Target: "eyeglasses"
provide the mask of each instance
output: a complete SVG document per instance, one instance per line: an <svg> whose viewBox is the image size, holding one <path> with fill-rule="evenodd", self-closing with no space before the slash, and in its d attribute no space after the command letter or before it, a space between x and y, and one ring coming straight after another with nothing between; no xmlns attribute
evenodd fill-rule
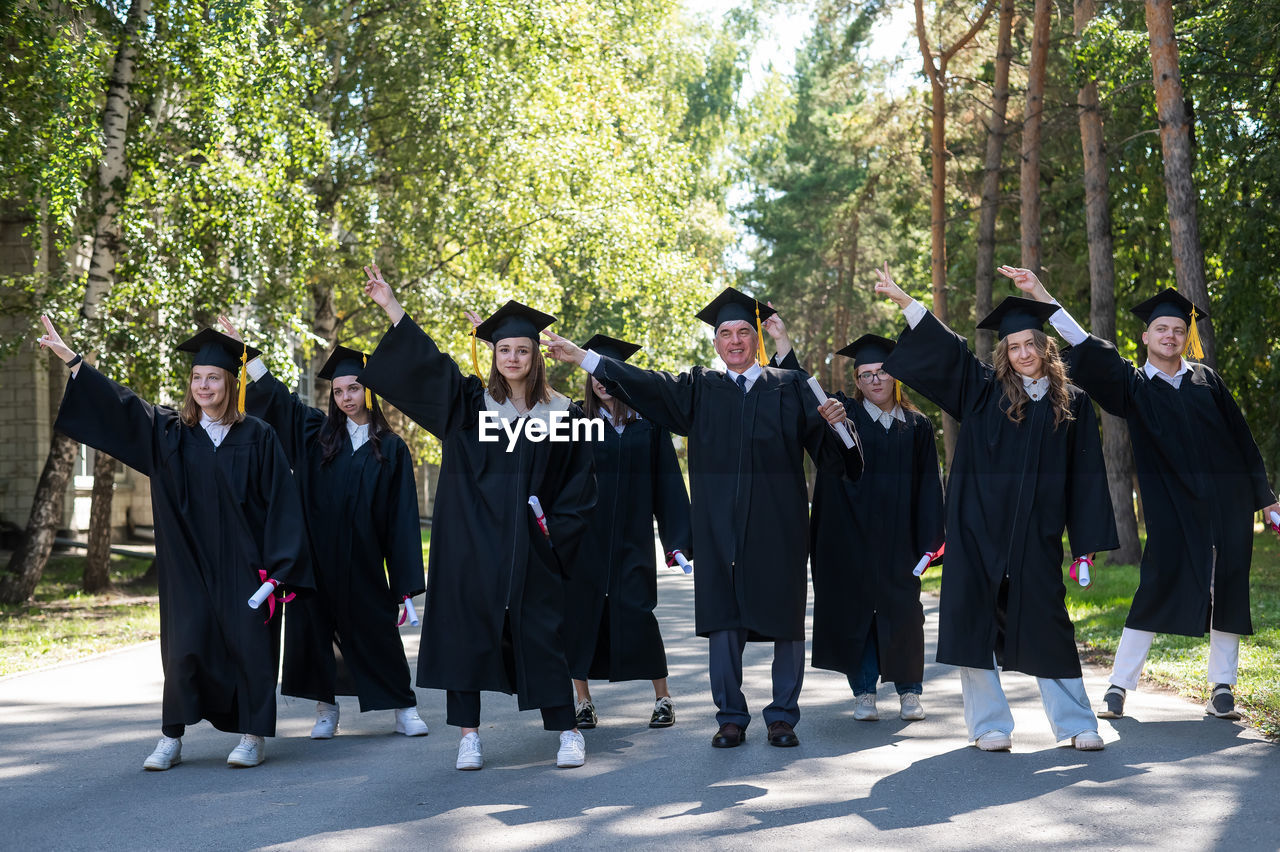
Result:
<svg viewBox="0 0 1280 852"><path fill-rule="evenodd" d="M881 382L885 382L890 378L888 373L882 369L875 371L865 371L857 374L857 380L864 383Z"/></svg>

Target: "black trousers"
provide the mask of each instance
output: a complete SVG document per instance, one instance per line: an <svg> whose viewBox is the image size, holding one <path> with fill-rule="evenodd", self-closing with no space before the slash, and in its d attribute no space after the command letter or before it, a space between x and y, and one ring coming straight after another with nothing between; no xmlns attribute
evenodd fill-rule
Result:
<svg viewBox="0 0 1280 852"><path fill-rule="evenodd" d="M480 692L447 690L446 695L446 723L452 727L478 728L480 723L481 697ZM572 703L553 707L540 708L545 730L560 732L574 729L576 725L576 716Z"/></svg>

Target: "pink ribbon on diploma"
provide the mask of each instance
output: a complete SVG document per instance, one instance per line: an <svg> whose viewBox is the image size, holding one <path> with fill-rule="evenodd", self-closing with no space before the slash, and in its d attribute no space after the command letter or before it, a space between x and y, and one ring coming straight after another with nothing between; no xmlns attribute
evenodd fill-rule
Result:
<svg viewBox="0 0 1280 852"><path fill-rule="evenodd" d="M268 615L263 624L269 623L275 612L277 595L273 594L267 598L268 610ZM260 580L265 583L271 583L274 588L278 589L280 583L268 576L267 571L263 569L259 569ZM296 598L296 593L290 593L279 596L282 603L286 603Z"/></svg>

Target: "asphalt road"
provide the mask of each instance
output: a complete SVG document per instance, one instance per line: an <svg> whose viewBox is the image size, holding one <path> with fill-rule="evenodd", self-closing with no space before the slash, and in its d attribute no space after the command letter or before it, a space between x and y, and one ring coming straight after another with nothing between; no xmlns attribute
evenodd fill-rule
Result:
<svg viewBox="0 0 1280 852"><path fill-rule="evenodd" d="M1156 691L1130 693L1130 718L1099 724L1107 750L1085 754L1053 742L1031 677L1004 676L1016 721L1013 753L982 753L966 744L958 676L946 666L926 666L925 722L901 723L892 689L881 686L879 723L854 722L848 684L836 673L807 669L797 749L770 748L758 711L769 701L769 646L749 646L746 661L746 694L756 716L743 747L726 751L709 747L716 725L706 677L706 642L693 635L691 579L663 573L658 584L678 723L666 731L647 729L653 694L648 682L592 685L602 725L587 734L588 764L572 771L554 768L557 735L542 731L538 713L517 713L513 697L486 694L482 732L487 767L482 772L455 771L456 733L443 724L444 694L419 689L419 708L433 733L414 740L393 734L391 712L359 713L355 699L343 699L340 735L331 741L310 741L313 703L280 697L278 736L267 743L267 762L255 769L229 770L224 759L238 738L201 724L188 729L181 766L159 774L140 768L158 737L161 685L158 642L0 682L0 849L320 849L383 848L478 849L683 847L693 843L722 849L897 848L1077 848L1277 849L1280 841L1280 750L1244 726L1204 716L1202 706ZM1086 686L1096 706L1106 685L1104 671L1086 670ZM926 598L930 660L936 633L936 599ZM405 628L405 648L415 657L418 631Z"/></svg>

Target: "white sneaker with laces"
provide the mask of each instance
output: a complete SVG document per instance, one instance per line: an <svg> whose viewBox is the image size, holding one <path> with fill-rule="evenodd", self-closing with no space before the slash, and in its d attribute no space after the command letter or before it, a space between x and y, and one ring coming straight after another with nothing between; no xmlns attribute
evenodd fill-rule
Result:
<svg viewBox="0 0 1280 852"><path fill-rule="evenodd" d="M162 735L154 751L144 762L144 769L154 771L164 771L181 763L181 739Z"/></svg>
<svg viewBox="0 0 1280 852"><path fill-rule="evenodd" d="M1086 751L1099 751L1105 748L1104 742L1100 736L1096 731L1086 731L1072 738L1073 747L1077 750Z"/></svg>
<svg viewBox="0 0 1280 852"><path fill-rule="evenodd" d="M905 721L918 721L926 719L926 715L921 703L919 696L913 693L905 693L900 695L900 718Z"/></svg>
<svg viewBox="0 0 1280 852"><path fill-rule="evenodd" d="M986 751L1007 751L1011 750L1011 738L1009 734L1001 731L988 731L978 737L974 744L981 750Z"/></svg>
<svg viewBox="0 0 1280 852"><path fill-rule="evenodd" d="M480 770L483 766L482 748L478 733L470 732L461 738L458 748L456 764L456 770Z"/></svg>
<svg viewBox="0 0 1280 852"><path fill-rule="evenodd" d="M429 733L428 726L420 717L416 707L400 708L395 711L396 720L395 727L395 732L411 737L424 736Z"/></svg>
<svg viewBox="0 0 1280 852"><path fill-rule="evenodd" d="M228 766L247 768L260 765L265 759L265 739L259 735L243 734L240 743L232 750L227 759Z"/></svg>
<svg viewBox="0 0 1280 852"><path fill-rule="evenodd" d="M560 745L557 755L557 768L574 768L583 766L585 762L585 741L583 735L575 730L563 731L560 736Z"/></svg>
<svg viewBox="0 0 1280 852"><path fill-rule="evenodd" d="M856 696L854 719L860 721L874 721L878 720L878 714L876 704L876 694L873 692L867 692Z"/></svg>
<svg viewBox="0 0 1280 852"><path fill-rule="evenodd" d="M329 739L334 737L338 730L340 710L337 704L331 704L321 701L317 701L317 718L310 735L311 739Z"/></svg>

